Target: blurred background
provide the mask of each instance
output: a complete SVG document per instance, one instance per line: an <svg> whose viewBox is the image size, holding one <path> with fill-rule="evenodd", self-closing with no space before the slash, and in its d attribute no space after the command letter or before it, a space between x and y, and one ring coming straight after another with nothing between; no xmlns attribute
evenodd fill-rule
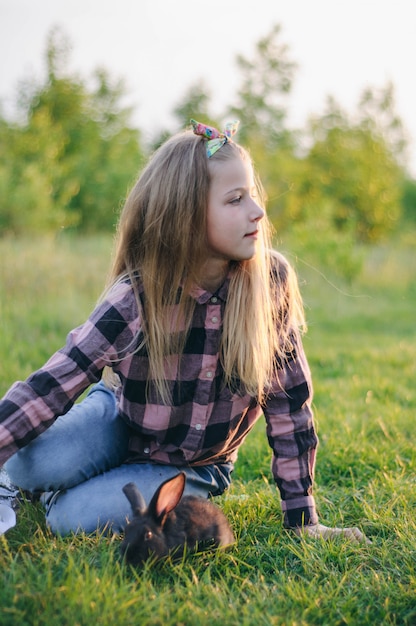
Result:
<svg viewBox="0 0 416 626"><path fill-rule="evenodd" d="M318 255L322 266L329 265L350 281L360 273L366 248L416 232L416 92L413 81L416 40L412 4L406 0L352 0L346 4L327 0L309 0L238 2L234 0L191 1L135 0L0 0L0 237L67 233L90 234L113 232L123 200L145 159L164 138L188 125L190 117L220 126L229 118L241 119L238 140L250 149L268 195L268 208L279 244L292 245L303 254Z"/></svg>

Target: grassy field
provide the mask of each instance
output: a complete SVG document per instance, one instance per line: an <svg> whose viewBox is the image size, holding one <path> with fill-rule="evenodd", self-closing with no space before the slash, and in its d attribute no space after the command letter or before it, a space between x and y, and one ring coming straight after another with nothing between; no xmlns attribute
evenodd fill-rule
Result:
<svg viewBox="0 0 416 626"><path fill-rule="evenodd" d="M0 625L13 625L201 625L395 625L416 623L416 550L415 497L416 478L415 413L416 336L415 325L416 294L415 236L370 251L360 278L348 286L310 259L295 258L307 310L310 331L304 339L315 383L315 411L320 439L315 492L322 524L358 526L372 539L372 545L354 545L344 540L301 540L282 529L279 499L271 478L270 457L262 422L257 425L241 451L232 488L218 501L230 519L237 537L236 545L224 552L189 556L177 565L167 562L138 572L123 565L119 558L119 539L100 536L54 537L46 530L40 506L27 503L19 510L17 526L0 539ZM0 394L4 393L13 381L26 376L62 344L69 329L83 321L99 296L107 268L112 243L110 238L62 239L52 241L0 241Z"/></svg>

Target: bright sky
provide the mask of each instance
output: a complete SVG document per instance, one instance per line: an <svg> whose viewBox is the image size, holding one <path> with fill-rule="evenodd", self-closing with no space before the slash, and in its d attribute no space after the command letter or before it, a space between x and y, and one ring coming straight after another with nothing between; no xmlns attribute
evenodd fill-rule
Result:
<svg viewBox="0 0 416 626"><path fill-rule="evenodd" d="M327 95L333 95L346 110L354 109L362 90L368 86L379 88L392 81L396 89L397 110L411 136L411 169L416 176L416 96L415 75L416 49L416 7L413 0L203 0L0 0L0 97L6 110L14 98L18 80L33 75L42 77L47 34L54 25L61 25L72 43L71 68L86 78L97 66L106 66L114 76L125 79L135 111L135 123L150 137L171 121L170 113L189 87L202 77L213 93L213 111L221 114L227 104L233 104L233 93L239 83L235 62L238 53L251 58L258 40L269 33L275 23L282 25L281 42L289 45L291 58L299 64L290 101L290 119L294 125L302 126L308 115L322 112Z"/></svg>

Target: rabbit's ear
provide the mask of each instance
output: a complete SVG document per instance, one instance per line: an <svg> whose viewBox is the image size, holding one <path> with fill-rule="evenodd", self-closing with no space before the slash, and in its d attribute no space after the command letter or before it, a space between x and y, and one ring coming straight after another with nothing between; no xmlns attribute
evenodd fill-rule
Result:
<svg viewBox="0 0 416 626"><path fill-rule="evenodd" d="M130 482L123 487L123 491L127 498L130 503L132 510L134 514L141 515L145 513L146 509L146 504L144 499L141 493L135 484L135 483Z"/></svg>
<svg viewBox="0 0 416 626"><path fill-rule="evenodd" d="M177 506L181 499L185 487L186 475L182 472L176 476L162 483L155 493L149 505L149 512L163 528L167 515Z"/></svg>

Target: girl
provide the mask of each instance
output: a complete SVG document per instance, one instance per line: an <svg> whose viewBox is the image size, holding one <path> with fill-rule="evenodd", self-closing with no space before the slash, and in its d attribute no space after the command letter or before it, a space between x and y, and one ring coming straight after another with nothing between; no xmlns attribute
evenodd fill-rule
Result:
<svg viewBox="0 0 416 626"><path fill-rule="evenodd" d="M271 250L270 230L263 203L263 194L247 151L231 140L237 125L231 123L223 133L192 120L193 129L173 137L160 147L142 173L127 200L120 218L115 256L107 289L87 322L70 333L65 346L25 382L15 383L0 403L0 463L10 458L5 467L13 483L30 492L43 492L48 526L57 534L106 528L122 531L131 508L121 489L128 481L136 482L147 501L161 482L183 470L187 476L187 492L207 497L220 494L228 487L239 447L258 418L265 414L268 440L273 451L272 472L280 492L285 527L326 537L341 533L363 539L358 529L330 529L318 524L312 489L317 441L311 409L312 388L310 374L302 346L303 309L295 276L285 258ZM93 385L84 401L73 405L82 392Z"/></svg>

